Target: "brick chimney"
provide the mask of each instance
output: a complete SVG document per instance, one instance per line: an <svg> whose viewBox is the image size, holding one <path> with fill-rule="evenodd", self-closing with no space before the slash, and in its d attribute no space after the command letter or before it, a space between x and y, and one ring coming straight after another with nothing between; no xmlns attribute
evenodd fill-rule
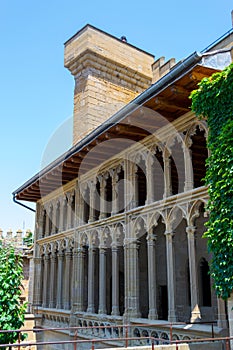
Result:
<svg viewBox="0 0 233 350"><path fill-rule="evenodd" d="M69 69L75 80L74 99L73 144L77 143L85 136L105 121L112 115L133 99L140 93L150 86L152 81L152 65L154 61L154 56L141 50L94 27L88 25L83 28L65 43L65 52L64 61L65 67Z"/></svg>

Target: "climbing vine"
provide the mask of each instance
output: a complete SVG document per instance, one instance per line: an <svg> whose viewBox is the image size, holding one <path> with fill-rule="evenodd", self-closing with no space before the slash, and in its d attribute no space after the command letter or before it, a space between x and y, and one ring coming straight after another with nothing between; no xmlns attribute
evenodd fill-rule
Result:
<svg viewBox="0 0 233 350"><path fill-rule="evenodd" d="M221 72L213 74L211 77L203 79L199 84L199 88L191 93L192 104L192 109L199 118L207 118L209 133L207 144L211 154L207 160L207 169L205 179L206 184L208 187L209 199L207 208L209 211L209 219L206 225L207 229L204 235L208 240L208 248L212 253L211 270L211 274L214 280L214 285L218 296L224 299L228 298L233 289L233 63Z"/></svg>

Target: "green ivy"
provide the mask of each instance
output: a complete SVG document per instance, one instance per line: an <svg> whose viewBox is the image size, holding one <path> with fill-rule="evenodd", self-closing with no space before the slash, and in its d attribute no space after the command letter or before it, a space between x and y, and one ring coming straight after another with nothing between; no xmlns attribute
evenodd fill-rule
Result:
<svg viewBox="0 0 233 350"><path fill-rule="evenodd" d="M13 247L1 247L0 250L0 330L15 330L19 329L23 326L24 322L24 318L26 307L26 303L21 304L20 300L21 292L21 287L23 276L22 260L20 256L16 254ZM18 335L15 331L11 333L0 333L0 344L7 344L16 342L18 339ZM21 334L22 341L25 338L25 334Z"/></svg>
<svg viewBox="0 0 233 350"><path fill-rule="evenodd" d="M204 235L208 240L208 245L209 249L212 253L211 270L211 274L214 280L214 285L217 295L224 299L228 298L233 289L233 64L221 72L213 74L211 77L203 79L199 84L199 88L191 93L192 104L192 109L199 118L207 118L209 133L207 144L210 151L210 156L207 160L207 169L205 179L206 184L208 187L209 199L207 208L210 212L207 224L207 230Z"/></svg>

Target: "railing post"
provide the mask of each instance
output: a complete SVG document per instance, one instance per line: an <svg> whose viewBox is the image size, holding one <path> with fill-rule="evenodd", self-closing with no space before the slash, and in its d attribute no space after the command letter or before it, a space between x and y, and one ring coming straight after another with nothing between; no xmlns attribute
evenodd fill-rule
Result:
<svg viewBox="0 0 233 350"><path fill-rule="evenodd" d="M178 350L178 343L176 339L176 350Z"/></svg>
<svg viewBox="0 0 233 350"><path fill-rule="evenodd" d="M77 340L77 329L74 334L74 340ZM75 341L74 346L74 350L77 350L77 344Z"/></svg>
<svg viewBox="0 0 233 350"><path fill-rule="evenodd" d="M152 350L154 350L154 338L152 338L151 341L152 346Z"/></svg>
<svg viewBox="0 0 233 350"><path fill-rule="evenodd" d="M126 325L125 339L125 346L127 349L128 345L128 325Z"/></svg>
<svg viewBox="0 0 233 350"><path fill-rule="evenodd" d="M229 343L229 338L226 338L226 350L230 350Z"/></svg>
<svg viewBox="0 0 233 350"><path fill-rule="evenodd" d="M20 345L21 337L21 332L19 330L18 335L18 342ZM18 349L20 350L21 347L19 345Z"/></svg>
<svg viewBox="0 0 233 350"><path fill-rule="evenodd" d="M94 350L94 341L92 341L92 343L91 350Z"/></svg>

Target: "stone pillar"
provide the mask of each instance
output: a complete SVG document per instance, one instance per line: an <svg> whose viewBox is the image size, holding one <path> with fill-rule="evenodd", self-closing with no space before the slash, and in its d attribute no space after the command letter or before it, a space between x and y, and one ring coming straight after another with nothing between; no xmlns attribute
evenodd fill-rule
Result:
<svg viewBox="0 0 233 350"><path fill-rule="evenodd" d="M126 182L125 191L125 205L126 211L138 206L138 195L137 176L136 172L137 170L137 165L126 159L125 164L125 178Z"/></svg>
<svg viewBox="0 0 233 350"><path fill-rule="evenodd" d="M64 285L63 287L64 291L63 304L63 308L66 310L70 310L71 290L71 268L72 252L69 250L65 252L65 266L64 281Z"/></svg>
<svg viewBox="0 0 233 350"><path fill-rule="evenodd" d="M102 219L106 218L107 216L107 193L106 184L106 180L104 176L100 176L99 178L100 186L100 214L99 218Z"/></svg>
<svg viewBox="0 0 233 350"><path fill-rule="evenodd" d="M112 210L111 214L112 216L117 214L119 211L119 195L118 190L119 192L118 183L119 177L116 171L116 169L112 177Z"/></svg>
<svg viewBox="0 0 233 350"><path fill-rule="evenodd" d="M50 222L50 218L49 216L50 212L49 208L46 208L46 215L45 228L44 237L50 236L49 235L49 230Z"/></svg>
<svg viewBox="0 0 233 350"><path fill-rule="evenodd" d="M162 197L166 198L170 196L171 196L172 192L171 179L171 161L170 156L164 153L163 155L164 167L164 196Z"/></svg>
<svg viewBox="0 0 233 350"><path fill-rule="evenodd" d="M40 256L34 258L34 277L33 296L33 303L35 306L35 307L43 305L42 304L42 275L43 277L42 257Z"/></svg>
<svg viewBox="0 0 233 350"><path fill-rule="evenodd" d="M190 148L188 147L190 146L183 143L184 162L185 170L185 182L184 191L188 191L193 189L193 172L192 157L192 153ZM190 145L191 147L191 144Z"/></svg>
<svg viewBox="0 0 233 350"><path fill-rule="evenodd" d="M156 180L153 175L153 170L154 158L152 154L150 152L149 154L146 163L146 170L147 188L147 194L146 203L147 205L153 203L154 201L154 183Z"/></svg>
<svg viewBox="0 0 233 350"><path fill-rule="evenodd" d="M195 235L196 227L192 226L187 226L186 229L188 241L189 266L190 281L191 301L191 322L193 322L197 321L201 319L201 314L198 303L198 295L197 272L196 254L195 247Z"/></svg>
<svg viewBox="0 0 233 350"><path fill-rule="evenodd" d="M58 262L57 280L57 301L56 308L58 309L62 309L62 299L63 277L63 259L64 255L63 252L58 252L57 256Z"/></svg>
<svg viewBox="0 0 233 350"><path fill-rule="evenodd" d="M155 250L156 246L155 247L156 241L156 236L152 234L151 234L147 236L148 256L148 281L149 287L148 285L149 295L149 311L148 318L151 319L158 319L157 309L156 300L156 291L157 287L156 274L156 254Z"/></svg>
<svg viewBox="0 0 233 350"><path fill-rule="evenodd" d="M229 336L232 337L233 337L233 294L232 292L230 296L227 300L228 317L229 327ZM233 350L233 340L231 340L230 343L231 350Z"/></svg>
<svg viewBox="0 0 233 350"><path fill-rule="evenodd" d="M44 308L48 307L48 303L49 289L49 264L50 256L47 254L45 254L44 257L44 263L43 280L43 300L42 307Z"/></svg>
<svg viewBox="0 0 233 350"><path fill-rule="evenodd" d="M99 250L99 308L98 313L101 314L105 314L107 313L106 306L106 248L105 246L101 246Z"/></svg>
<svg viewBox="0 0 233 350"><path fill-rule="evenodd" d="M80 311L80 312L84 311L84 277L85 279L84 273L84 269L85 249L81 246L79 247L74 249L73 263L74 279L74 294L73 298L74 306L75 311Z"/></svg>
<svg viewBox="0 0 233 350"><path fill-rule="evenodd" d="M56 272L57 260L57 256L55 252L54 252L51 254L50 265L51 263L50 276L49 278L51 282L50 290L49 307L51 308L55 308L56 304L56 289L57 291L56 285L57 279Z"/></svg>
<svg viewBox="0 0 233 350"><path fill-rule="evenodd" d="M56 232L56 218L57 206L55 200L52 204L53 208L51 220L52 226L51 234L55 234Z"/></svg>
<svg viewBox="0 0 233 350"><path fill-rule="evenodd" d="M89 246L88 253L88 305L87 312L90 313L94 313L95 311L94 299L95 285L94 286L95 276L94 272L95 268L95 261L96 247L92 246Z"/></svg>
<svg viewBox="0 0 233 350"><path fill-rule="evenodd" d="M166 240L166 248L167 268L167 274L168 294L168 321L172 322L176 322L175 301L175 268L174 253L173 240L174 232L168 231L165 232Z"/></svg>
<svg viewBox="0 0 233 350"><path fill-rule="evenodd" d="M219 298L217 298L218 313L218 317L217 326L220 328L228 329L227 318L225 305L225 301L223 299Z"/></svg>
<svg viewBox="0 0 233 350"><path fill-rule="evenodd" d="M139 246L138 242L135 238L125 239L125 247L124 245L125 253L125 260L126 264L125 268L127 269L127 286L125 290L126 292L126 313L125 318L136 318L140 317L139 304L139 269L138 252Z"/></svg>
<svg viewBox="0 0 233 350"><path fill-rule="evenodd" d="M77 180L76 187L76 193L75 200L76 202L75 207L76 225L79 226L83 225L84 221L84 197L83 199L84 191L80 186L81 186Z"/></svg>
<svg viewBox="0 0 233 350"><path fill-rule="evenodd" d="M72 206L71 208L72 202L72 195L71 193L67 193L67 229L69 229L73 226L71 224L72 212Z"/></svg>
<svg viewBox="0 0 233 350"><path fill-rule="evenodd" d="M112 248L112 310L111 314L114 315L120 315L119 308L119 254L118 256L119 252L118 253L119 248L117 245L113 245Z"/></svg>
<svg viewBox="0 0 233 350"><path fill-rule="evenodd" d="M95 215L95 211L96 207L95 209L96 186L96 181L92 181L89 183L90 193L90 213L88 222L90 223L95 221L96 220Z"/></svg>
<svg viewBox="0 0 233 350"><path fill-rule="evenodd" d="M63 230L63 218L64 210L63 212L64 200L63 202L62 198L60 198L60 215L59 226L59 230L57 231L62 232Z"/></svg>

